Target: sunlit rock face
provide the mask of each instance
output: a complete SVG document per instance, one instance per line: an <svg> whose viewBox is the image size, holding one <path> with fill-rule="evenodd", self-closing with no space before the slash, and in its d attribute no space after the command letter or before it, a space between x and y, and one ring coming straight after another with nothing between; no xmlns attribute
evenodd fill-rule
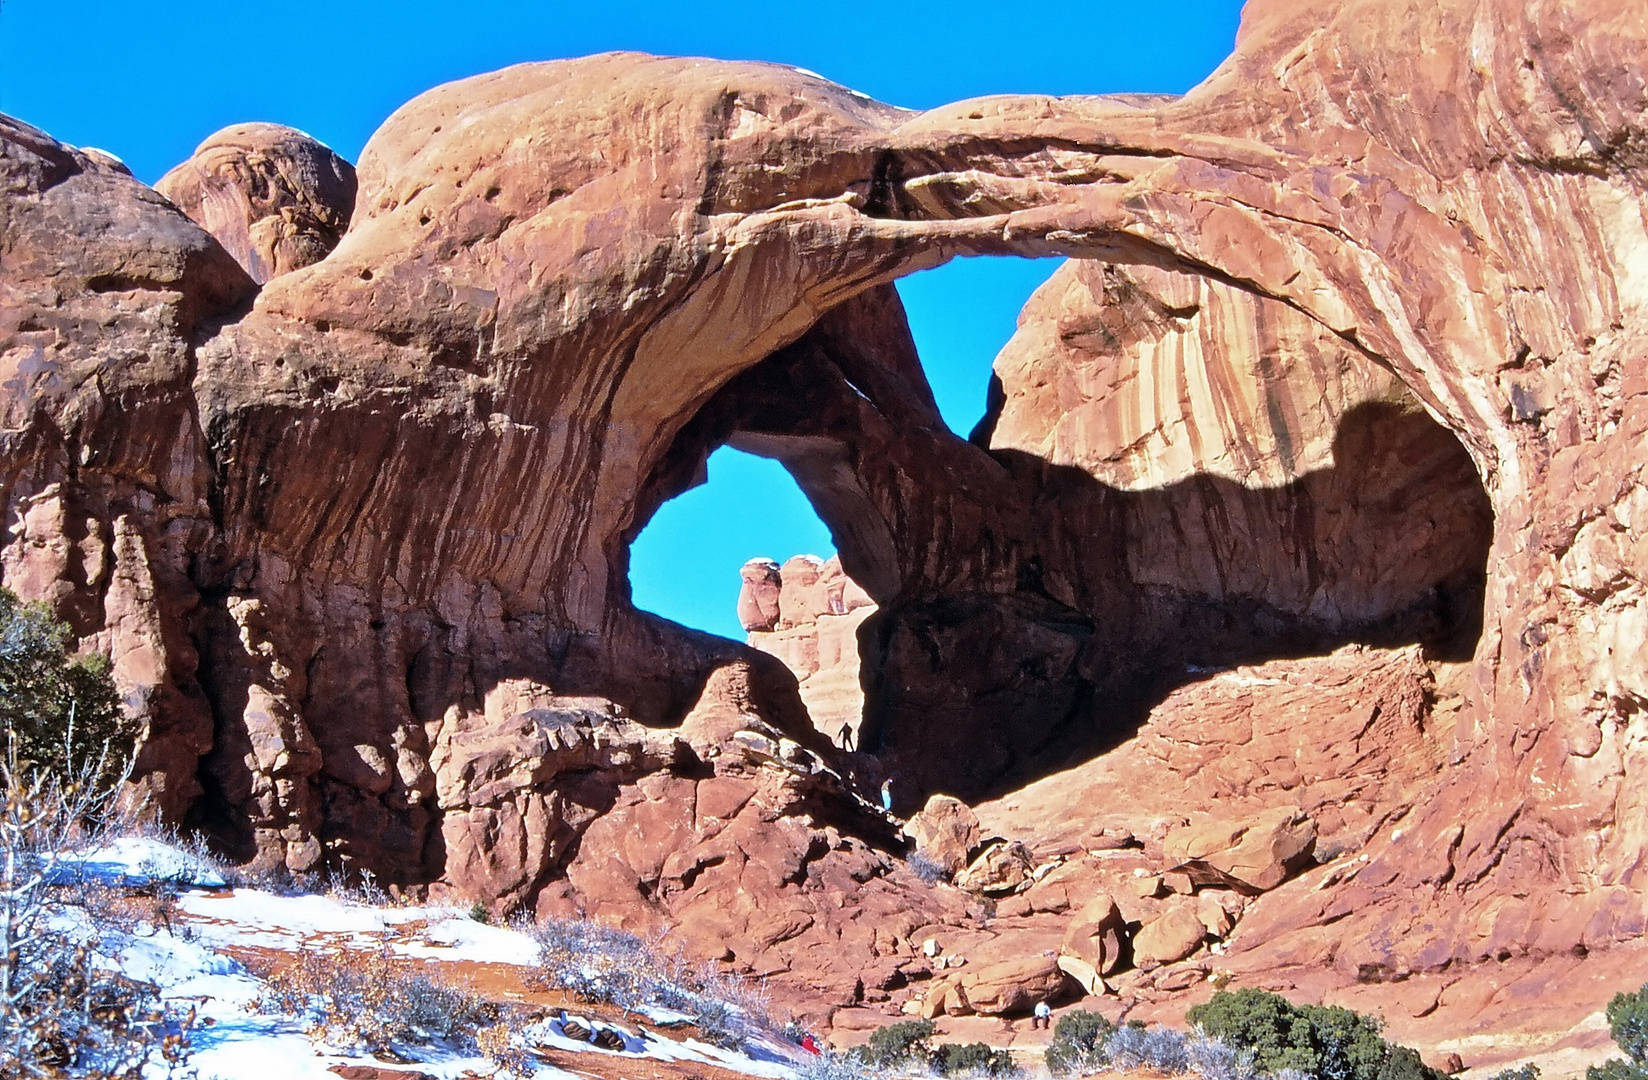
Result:
<svg viewBox="0 0 1648 1080"><path fill-rule="evenodd" d="M743 569L738 609L750 646L778 657L798 680L801 699L816 730L846 748L852 748L862 719L864 699L860 678L859 627L877 610L866 592L844 573L838 556L825 560L809 555L797 555L781 565L769 559L752 559Z"/></svg>
<svg viewBox="0 0 1648 1080"><path fill-rule="evenodd" d="M240 124L218 131L201 144L190 159L174 168L158 181L155 188L209 232L258 284L321 260L336 246L350 220L357 186L354 167L304 132L274 124Z"/></svg>
<svg viewBox="0 0 1648 1080"><path fill-rule="evenodd" d="M392 115L363 152L349 229L319 262L280 253L310 231L259 233L263 204L247 201L245 252L110 165L9 120L0 126L0 361L7 371L0 449L7 585L53 605L87 647L110 651L130 716L146 733L136 775L170 817L203 824L237 855L302 871L347 867L541 911L600 906L636 923L689 925L692 939L857 1003L871 959L887 986L922 921L964 917L885 854L895 835L850 789L871 767L831 752L778 659L635 612L624 580L629 540L723 442L783 460L831 528L843 568L878 606L857 631L866 704L860 740L906 810L934 789L984 795L1124 739L1174 687L1224 665L1357 645L1422 646L1412 664L1473 654L1458 708L1399 829L1367 833L1361 870L1289 909L1359 979L1393 978L1488 956L1601 950L1642 930L1643 777L1645 445L1647 12L1626 0L1566 4L1253 1L1232 60L1183 99L993 97L913 115L786 67L621 55L521 66L430 90ZM889 281L960 254L1075 257L1033 301L998 367L999 406L971 442L943 428Z"/></svg>

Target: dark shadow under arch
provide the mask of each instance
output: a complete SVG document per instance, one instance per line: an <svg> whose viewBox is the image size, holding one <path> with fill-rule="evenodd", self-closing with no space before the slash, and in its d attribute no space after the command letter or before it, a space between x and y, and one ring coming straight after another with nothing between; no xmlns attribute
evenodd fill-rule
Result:
<svg viewBox="0 0 1648 1080"><path fill-rule="evenodd" d="M900 804L939 789L973 800L1008 789L1126 738L1170 688L1231 663L1320 654L1354 641L1378 646L1419 642L1437 658L1466 658L1478 638L1493 513L1470 458L1454 436L1411 401L1364 403L1340 417L1331 467L1275 488L1252 488L1208 474L1145 492L1110 488L1083 471L1018 452L986 450L991 415L970 442L954 436L936 415L895 291L883 285L831 311L803 338L734 378L688 423L644 489L644 501L660 501L695 471L709 450L724 443L775 458L789 468L835 537L844 565L882 607L860 632L867 707L861 744L902 779ZM1186 560L1214 560L1218 589L1186 587ZM1255 590L1239 580L1244 570L1267 568L1290 579ZM1232 514L1267 526L1245 533L1228 525Z"/></svg>

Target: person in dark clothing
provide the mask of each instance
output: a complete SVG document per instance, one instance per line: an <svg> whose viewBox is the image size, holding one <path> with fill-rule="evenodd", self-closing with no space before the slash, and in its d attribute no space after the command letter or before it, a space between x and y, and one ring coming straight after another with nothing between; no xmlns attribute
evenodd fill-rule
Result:
<svg viewBox="0 0 1648 1080"><path fill-rule="evenodd" d="M842 749L849 752L853 750L853 732L850 723L843 723L838 735L838 741Z"/></svg>

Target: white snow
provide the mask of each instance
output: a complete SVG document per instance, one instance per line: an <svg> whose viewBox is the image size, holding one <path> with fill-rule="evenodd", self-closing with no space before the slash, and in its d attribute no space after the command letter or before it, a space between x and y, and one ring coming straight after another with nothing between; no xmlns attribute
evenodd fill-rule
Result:
<svg viewBox="0 0 1648 1080"><path fill-rule="evenodd" d="M521 931L478 923L456 909L440 907L379 907L317 895L285 896L247 888L228 894L191 893L180 900L180 909L201 922L196 927L197 936L219 945L289 950L310 939L323 938L331 945L370 949L385 944L396 954L412 958L454 962L460 961L528 966L536 962L538 948L531 938Z"/></svg>
<svg viewBox="0 0 1648 1080"><path fill-rule="evenodd" d="M120 165L125 166L126 162L120 156L101 148L93 146L83 146L80 148L83 153L95 153L111 160Z"/></svg>
<svg viewBox="0 0 1648 1080"><path fill-rule="evenodd" d="M689 1014L659 1006L649 1005L639 1006L635 1011L658 1025L667 1026L677 1025L689 1022L694 1018Z"/></svg>
<svg viewBox="0 0 1648 1080"><path fill-rule="evenodd" d="M59 863L59 874L77 873L108 884L148 885L164 881L179 885L221 889L226 884L220 873L204 858L154 839L145 837L122 837L94 849L65 855Z"/></svg>
<svg viewBox="0 0 1648 1080"><path fill-rule="evenodd" d="M312 1041L300 1020L260 1014L255 1006L262 990L258 979L223 949L234 947L280 950L389 947L400 955L419 959L524 965L533 963L538 950L529 935L515 929L479 924L456 910L439 907L378 907L328 896L284 896L253 889L226 890L221 876L202 858L154 840L127 838L73 858L73 868L111 884L145 885L162 880L197 886L180 897L169 927L145 927L105 945L104 962L133 978L155 984L165 998L196 1013L190 1061L201 1080L337 1080L331 1066L350 1063L373 1064L375 1060ZM518 1044L564 1052L639 1057L665 1062L712 1064L770 1080L789 1080L800 1051L774 1038L753 1038L742 1052L721 1049L697 1040L677 1040L639 1024L623 1025L595 1019L592 1024L622 1034L625 1050L610 1050L564 1036L553 1019L518 1031ZM447 1080L494 1071L489 1061L438 1047L417 1047L413 1068ZM684 1013L645 1007L637 1015L657 1027L690 1020ZM534 1075L537 1080L573 1080L575 1074L543 1064Z"/></svg>

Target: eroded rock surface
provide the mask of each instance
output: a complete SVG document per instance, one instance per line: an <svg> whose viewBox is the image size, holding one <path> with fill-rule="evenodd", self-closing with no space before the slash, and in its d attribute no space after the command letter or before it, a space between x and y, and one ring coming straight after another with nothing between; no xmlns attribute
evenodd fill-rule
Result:
<svg viewBox="0 0 1648 1080"><path fill-rule="evenodd" d="M780 658L798 680L800 696L817 731L840 743L845 729L847 749L854 746L862 718L864 701L860 672L859 626L876 611L873 601L843 570L838 556L823 560L807 554L789 558L782 566L768 559L753 559L743 567L738 609L750 646Z"/></svg>
<svg viewBox="0 0 1648 1080"><path fill-rule="evenodd" d="M1233 59L1183 99L994 97L911 115L790 68L618 55L516 67L435 89L398 110L366 146L347 232L309 266L306 179L265 206L251 167L222 234L247 267L274 260L262 290L217 238L117 168L10 120L0 124L0 362L7 372L0 449L7 585L52 605L88 647L110 651L129 715L145 734L136 776L169 818L203 825L231 852L298 871L370 869L384 881L543 910L593 910L638 925L673 924L715 956L838 1010L843 1029L940 971L910 943L943 935L992 978L953 984L1004 1011L1059 953L1081 861L1132 927L1172 907L1219 925L1160 845L1194 811L1227 820L1298 806L1328 861L1249 901L1228 889L1226 961L1245 978L1335 991L1606 952L1642 933L1644 586L1648 207L1648 15L1639 4L1252 0ZM1075 784L1029 843L981 818L1028 852L988 928L966 894L909 875L894 826L855 793L858 763L832 751L777 658L636 613L624 580L627 543L723 442L783 460L832 528L843 568L878 606L859 630L866 704L861 738L907 812L937 789L969 798ZM1068 255L1080 259L1039 294L998 371L1000 407L970 442L943 427L889 281L964 254ZM1214 968L1209 945L1116 986L1151 1007L1201 991Z"/></svg>
<svg viewBox="0 0 1648 1080"><path fill-rule="evenodd" d="M337 244L349 223L358 186L353 166L313 138L295 129L272 124L239 124L218 131L201 144L189 160L171 170L156 183L157 189L217 239L256 282L263 284L277 276L322 260Z"/></svg>

